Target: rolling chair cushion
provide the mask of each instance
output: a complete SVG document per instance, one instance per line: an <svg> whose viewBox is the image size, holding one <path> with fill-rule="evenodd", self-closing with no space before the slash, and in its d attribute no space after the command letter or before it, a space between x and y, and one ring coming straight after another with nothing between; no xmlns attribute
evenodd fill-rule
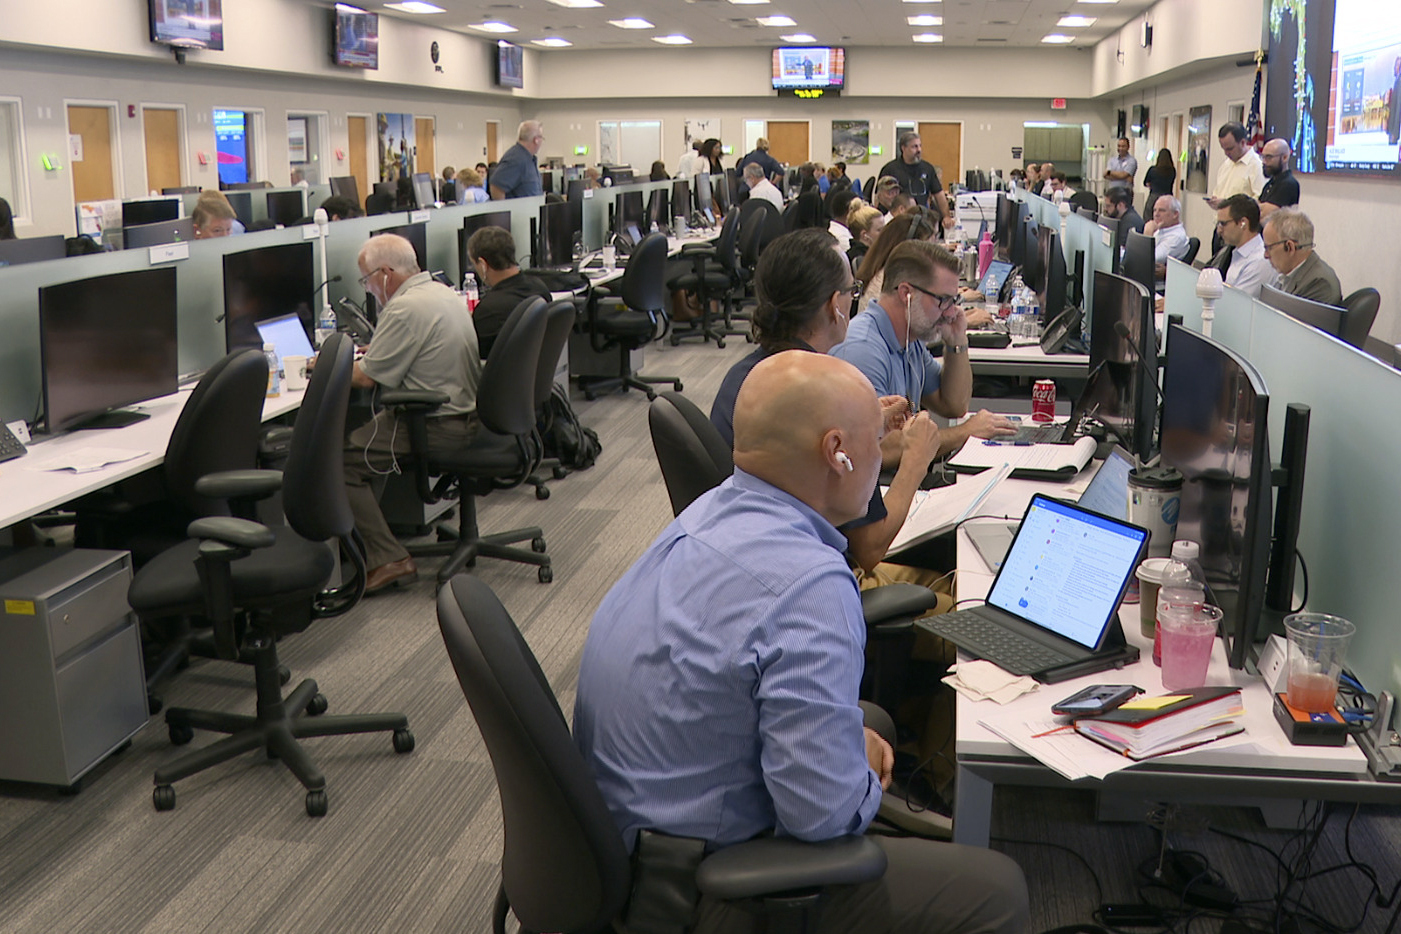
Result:
<svg viewBox="0 0 1401 934"><path fill-rule="evenodd" d="M280 528L274 546L254 550L238 562L238 572L233 578L233 595L236 605L246 607L264 606L308 600L318 593L335 568L334 556L324 544L306 541L287 528ZM204 590L195 566L201 542L193 539L162 552L148 563L149 572L134 577L127 599L137 614L159 610L163 615L202 614L205 607Z"/></svg>

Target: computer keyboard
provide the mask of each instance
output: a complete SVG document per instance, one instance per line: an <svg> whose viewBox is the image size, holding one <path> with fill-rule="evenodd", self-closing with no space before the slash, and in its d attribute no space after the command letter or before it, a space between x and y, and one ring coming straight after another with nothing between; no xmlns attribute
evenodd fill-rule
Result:
<svg viewBox="0 0 1401 934"><path fill-rule="evenodd" d="M5 461L19 457L27 453L27 449L10 430L7 426L0 424L0 462Z"/></svg>
<svg viewBox="0 0 1401 934"><path fill-rule="evenodd" d="M1040 644L970 611L959 611L924 618L920 624L972 654L988 660L1013 675L1031 675L1059 665L1075 661L1072 657Z"/></svg>

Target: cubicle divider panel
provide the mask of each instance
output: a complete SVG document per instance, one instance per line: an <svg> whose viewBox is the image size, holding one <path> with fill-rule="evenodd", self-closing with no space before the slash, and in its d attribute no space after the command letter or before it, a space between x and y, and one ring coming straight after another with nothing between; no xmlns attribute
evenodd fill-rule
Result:
<svg viewBox="0 0 1401 934"><path fill-rule="evenodd" d="M1081 271L1083 290L1084 333L1088 334L1093 305L1094 271L1098 270L1106 272L1112 271L1112 245L1103 244L1104 230L1087 218L1073 214L1065 218L1064 233L1062 241L1068 278L1073 279L1076 271L1075 262L1077 252L1084 253L1084 265ZM1073 285L1067 291L1067 301L1071 298L1075 291Z"/></svg>
<svg viewBox="0 0 1401 934"><path fill-rule="evenodd" d="M671 190L672 180L658 182L644 181L585 191L583 203L583 246L586 251L596 251L602 248L611 234L609 226L609 207L615 204L617 194L636 191L642 193L645 208L652 190Z"/></svg>

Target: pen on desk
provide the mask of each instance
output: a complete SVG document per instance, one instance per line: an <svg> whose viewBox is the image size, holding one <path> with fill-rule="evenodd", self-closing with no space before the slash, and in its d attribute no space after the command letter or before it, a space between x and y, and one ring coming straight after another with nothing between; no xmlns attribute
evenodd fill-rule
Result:
<svg viewBox="0 0 1401 934"><path fill-rule="evenodd" d="M993 439L983 441L984 446L988 446L992 447L999 446L1033 446L1035 442L1027 441L1001 441Z"/></svg>
<svg viewBox="0 0 1401 934"><path fill-rule="evenodd" d="M1032 734L1031 738L1039 738L1074 729L1074 723L1068 723L1040 733Z"/></svg>

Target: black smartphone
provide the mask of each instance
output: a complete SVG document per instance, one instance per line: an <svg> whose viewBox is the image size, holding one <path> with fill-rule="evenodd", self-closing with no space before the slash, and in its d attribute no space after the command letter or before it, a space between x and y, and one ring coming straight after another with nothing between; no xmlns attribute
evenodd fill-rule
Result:
<svg viewBox="0 0 1401 934"><path fill-rule="evenodd" d="M1136 695L1142 693L1142 689L1132 685L1092 685L1054 704L1050 710L1055 714L1076 717L1093 716L1116 708Z"/></svg>

